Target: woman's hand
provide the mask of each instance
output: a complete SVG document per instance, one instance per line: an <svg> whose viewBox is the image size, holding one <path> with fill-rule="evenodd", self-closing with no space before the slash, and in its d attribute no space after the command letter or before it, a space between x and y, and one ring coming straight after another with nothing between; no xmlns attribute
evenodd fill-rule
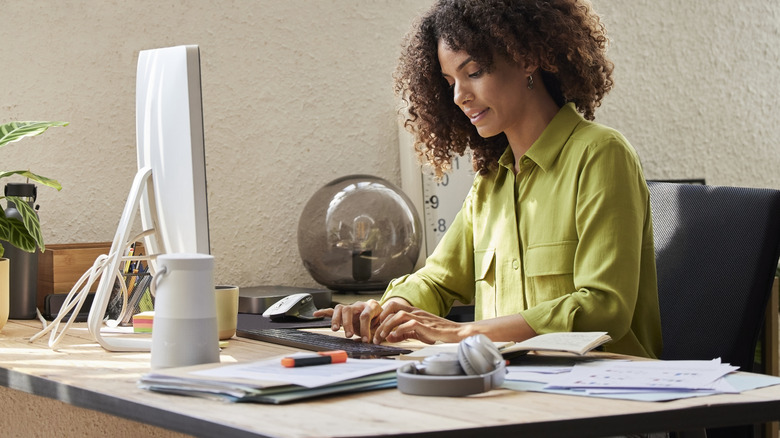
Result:
<svg viewBox="0 0 780 438"><path fill-rule="evenodd" d="M439 341L446 342L458 342L466 337L467 325L454 322L425 311L409 306L394 306L389 301L380 315L380 323L374 330L373 342L378 344L386 340L390 342L397 342L407 339L416 339L429 344Z"/></svg>
<svg viewBox="0 0 780 438"><path fill-rule="evenodd" d="M375 300L371 299L366 302L359 301L349 305L337 304L335 308L321 309L314 312L314 316L325 316L331 318L331 327L333 331L339 331L343 326L346 338L351 338L357 333L363 342L369 342L372 338L372 329L379 325L379 321L375 318L381 313L382 309L381 305Z"/></svg>
<svg viewBox="0 0 780 438"><path fill-rule="evenodd" d="M536 332L531 328L520 314L510 315L472 322L464 323L458 323L416 308L399 308L393 309L388 302L379 318L380 324L375 328L373 342L380 343L385 340L389 342L397 342L407 339L417 339L423 342L431 344L437 341L455 343L475 334L483 334L494 341L521 341L536 336Z"/></svg>
<svg viewBox="0 0 780 438"><path fill-rule="evenodd" d="M323 316L331 318L331 327L333 331L338 331L343 327L345 332L345 336L350 338L356 334L359 335L363 342L371 342L374 337L373 334L375 330L386 317L402 309L412 311L416 309L403 299L397 298L392 298L385 303L384 309L376 300L371 299L365 302L359 301L349 305L338 304L333 309L321 309L314 312L314 316Z"/></svg>

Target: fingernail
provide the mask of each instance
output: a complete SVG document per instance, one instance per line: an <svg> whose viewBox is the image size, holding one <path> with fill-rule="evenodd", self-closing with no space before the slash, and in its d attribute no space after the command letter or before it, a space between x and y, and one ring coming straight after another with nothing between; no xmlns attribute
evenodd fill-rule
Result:
<svg viewBox="0 0 780 438"><path fill-rule="evenodd" d="M333 324L332 326L332 330L335 331L336 331L340 328L339 327L337 324Z"/></svg>
<svg viewBox="0 0 780 438"><path fill-rule="evenodd" d="M362 340L362 342L367 343L368 343L368 337L363 337Z"/></svg>

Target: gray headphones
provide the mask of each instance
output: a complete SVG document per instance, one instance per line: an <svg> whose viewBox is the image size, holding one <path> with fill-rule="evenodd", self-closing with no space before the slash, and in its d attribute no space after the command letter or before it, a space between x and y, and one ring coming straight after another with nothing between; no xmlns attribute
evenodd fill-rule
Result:
<svg viewBox="0 0 780 438"><path fill-rule="evenodd" d="M503 383L506 373L505 361L493 343L484 335L476 335L465 339L459 343L458 353L442 353L425 358L421 363L414 362L397 369L397 379L398 389L405 394L433 396L462 396L484 392L498 387Z"/></svg>

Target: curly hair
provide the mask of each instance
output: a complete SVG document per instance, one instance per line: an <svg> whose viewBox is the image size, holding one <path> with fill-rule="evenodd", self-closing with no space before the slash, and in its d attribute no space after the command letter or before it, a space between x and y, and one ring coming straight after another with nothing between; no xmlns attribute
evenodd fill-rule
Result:
<svg viewBox="0 0 780 438"><path fill-rule="evenodd" d="M489 73L494 65L494 55L523 65L538 64L545 88L560 107L571 101L586 119L593 120L594 112L613 85L612 77L613 65L605 56L608 41L605 28L587 0L439 0L426 15L422 16L405 39L398 65L394 73L395 91L404 102L404 126L415 136L415 149L420 159L429 163L439 178L450 169L452 158L472 149L475 170L484 175L494 167L508 144L504 133L483 139L453 100L452 90L442 75L437 52L438 43L441 39L453 50L466 52Z"/></svg>

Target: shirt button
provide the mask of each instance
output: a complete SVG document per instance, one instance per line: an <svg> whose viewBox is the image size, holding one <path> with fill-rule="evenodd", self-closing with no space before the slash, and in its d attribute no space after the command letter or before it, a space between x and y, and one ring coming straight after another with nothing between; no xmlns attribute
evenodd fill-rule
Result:
<svg viewBox="0 0 780 438"><path fill-rule="evenodd" d="M519 261L515 259L515 260L512 261L512 266L514 270L517 270L519 267Z"/></svg>

